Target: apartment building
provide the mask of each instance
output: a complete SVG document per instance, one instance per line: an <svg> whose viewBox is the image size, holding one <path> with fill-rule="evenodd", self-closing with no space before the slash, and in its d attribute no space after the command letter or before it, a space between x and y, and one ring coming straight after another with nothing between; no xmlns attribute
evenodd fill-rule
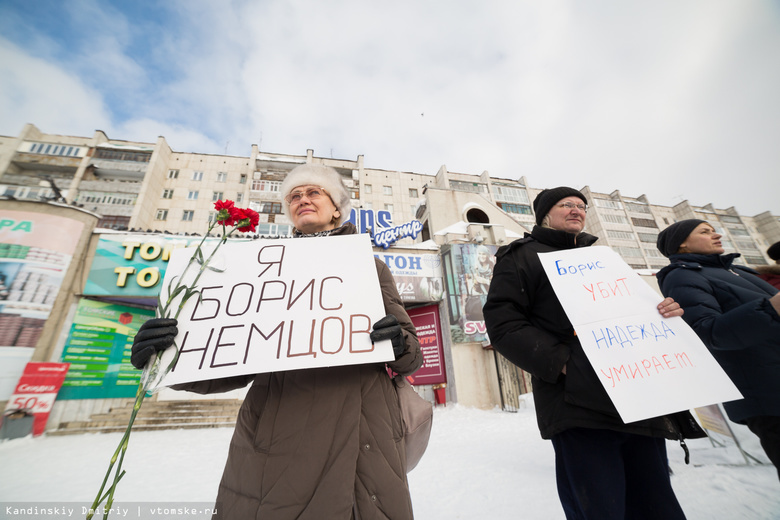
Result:
<svg viewBox="0 0 780 520"><path fill-rule="evenodd" d="M163 136L147 143L112 139L99 129L90 137L48 134L29 123L18 136L0 136L0 219L46 223L51 237L54 218L73 220L73 243L59 251L45 251L46 236L39 240L34 255L0 257L0 262L14 262L19 273L37 276L34 289L14 293L20 301L3 300L0 317L14 323L0 341L0 357L11 361L0 372L0 402L3 398L3 377L11 383L27 361L68 361L69 331L76 328L80 311L103 305L101 312L153 312L160 286L121 286L110 279L116 267L138 274L165 269L159 258L123 259L122 241L157 244L203 234L214 217L213 202L226 198L260 213L260 224L254 238L289 236L293 228L282 212L280 185L289 171L303 163L323 164L337 169L352 197L352 220L361 232L376 233L416 221L421 231L386 244L375 243L374 253L391 267L408 310L434 314L438 353L429 355L440 374L418 389L430 399L483 407L516 407L518 394L529 390L527 376L492 351L482 321L470 315L474 303L479 303L469 288L469 273L480 246L493 251L529 231L536 221L531 202L546 186L531 186L526 175L515 178L449 171L444 165L436 172L406 172L365 167L363 155L353 160L317 157L311 149L300 155L271 153L252 145L246 157L174 151ZM589 207L586 231L600 237L599 244L611 246L640 274L649 275L669 262L654 247L658 233L674 221L697 217L711 222L722 235L725 249L742 253L741 262L754 266L769 263L765 248L780 239L780 218L768 211L754 216L740 215L735 208L722 209L682 202L672 207L654 204L647 197L595 192L587 186L576 186L586 195ZM99 390L70 391L75 404L60 406L62 421L106 408L126 390L108 382ZM110 377L131 377L124 335L115 342L116 356L94 378L119 370ZM39 263L46 258L62 258L59 277L46 277ZM131 302L133 309L124 309L121 302ZM86 407L78 399L95 401Z"/></svg>

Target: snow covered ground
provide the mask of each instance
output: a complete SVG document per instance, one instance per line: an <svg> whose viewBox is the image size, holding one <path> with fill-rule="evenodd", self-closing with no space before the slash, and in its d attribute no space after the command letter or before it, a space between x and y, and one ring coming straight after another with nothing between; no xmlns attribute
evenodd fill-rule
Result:
<svg viewBox="0 0 780 520"><path fill-rule="evenodd" d="M556 493L552 444L539 438L531 400L517 413L466 408L455 405L436 408L433 433L427 453L409 478L416 519L434 519L545 520L564 518ZM14 439L0 444L0 518L83 518L82 507L91 503L104 475L110 457L120 439L120 434L84 435ZM164 514L186 506L199 510L212 506L233 429L204 429L133 433L125 464L127 473L117 489L117 508L128 507L127 518L205 518L182 509L182 515ZM682 449L674 441L668 444L673 486L689 519L780 519L780 485L774 465L747 465L732 442L728 447L713 447L708 439L690 441L691 465L684 465ZM745 428L737 427L738 437L749 452L766 461L756 438ZM73 515L26 514L33 508L74 508Z"/></svg>

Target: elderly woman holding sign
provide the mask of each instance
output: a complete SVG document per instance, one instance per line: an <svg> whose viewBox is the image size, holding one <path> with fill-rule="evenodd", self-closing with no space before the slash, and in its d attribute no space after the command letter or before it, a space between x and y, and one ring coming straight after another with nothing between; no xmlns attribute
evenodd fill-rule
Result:
<svg viewBox="0 0 780 520"><path fill-rule="evenodd" d="M756 271L733 263L740 255L736 253L726 254L721 242L721 235L705 220L689 219L672 224L658 235L657 248L672 262L657 274L659 285L664 295L672 296L686 310L683 318L695 331L743 395L744 399L723 404L731 421L747 425L760 439L763 448L776 467L780 468L780 294L776 288L758 277Z"/></svg>
<svg viewBox="0 0 780 520"><path fill-rule="evenodd" d="M406 475L406 463L401 418L396 390L382 363L296 370L182 384L173 388L203 393L222 392L252 384L240 411L217 498L217 518L324 519L411 519L413 515ZM329 167L308 164L294 168L280 185L286 213L295 225L294 237L322 237L357 233L355 226L348 222L350 197L337 172ZM423 359L414 327L402 304L391 273L385 263L375 260L386 316L377 322L371 335L372 341L391 339L395 359L387 364L396 374L409 375L422 365ZM140 369L155 351L170 347L176 333L174 320L156 319L137 334L133 348L132 363ZM316 263L316 244L312 242L312 261Z"/></svg>
<svg viewBox="0 0 780 520"><path fill-rule="evenodd" d="M558 492L567 519L683 519L684 515L671 487L667 464L665 438L682 440L684 436L705 436L688 412L627 423L623 422L590 363L539 259L539 254L591 246L598 238L583 232L588 208L586 196L569 186L543 190L533 202L537 223L530 234L499 249L484 312L485 321L493 347L510 361L531 374L538 425L543 438L551 440L555 451ZM658 304L658 311L665 317L682 315L678 304L668 298Z"/></svg>

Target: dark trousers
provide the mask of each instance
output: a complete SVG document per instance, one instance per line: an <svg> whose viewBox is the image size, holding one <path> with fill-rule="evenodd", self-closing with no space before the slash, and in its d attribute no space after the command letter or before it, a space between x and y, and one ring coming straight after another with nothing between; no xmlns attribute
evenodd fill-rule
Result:
<svg viewBox="0 0 780 520"><path fill-rule="evenodd" d="M767 455L778 471L778 478L780 478L780 417L776 416L759 416L746 419L747 426L751 431L759 437L761 445Z"/></svg>
<svg viewBox="0 0 780 520"><path fill-rule="evenodd" d="M556 455L556 473L559 497L568 520L684 520L685 516L671 487L665 439L598 429L574 428L553 436L552 441Z"/></svg>

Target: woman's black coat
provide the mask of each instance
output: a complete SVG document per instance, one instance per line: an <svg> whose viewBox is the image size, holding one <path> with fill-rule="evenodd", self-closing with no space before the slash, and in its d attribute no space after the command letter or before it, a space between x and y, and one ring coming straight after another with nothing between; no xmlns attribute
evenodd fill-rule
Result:
<svg viewBox="0 0 780 520"><path fill-rule="evenodd" d="M684 309L683 319L692 327L746 399L723 404L730 419L743 425L746 418L758 416L780 416L780 317L768 300L779 291L771 285L760 279L752 269L732 264L738 254L718 255L679 254L670 256L671 264L660 271L657 276L662 293L675 299Z"/></svg>

